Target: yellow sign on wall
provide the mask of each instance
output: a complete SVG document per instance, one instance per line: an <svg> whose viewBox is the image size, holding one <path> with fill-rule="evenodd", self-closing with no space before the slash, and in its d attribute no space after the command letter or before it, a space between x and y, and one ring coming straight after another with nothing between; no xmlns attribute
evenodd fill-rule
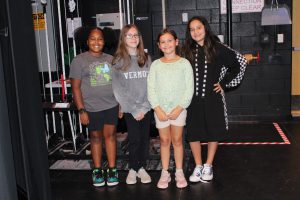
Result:
<svg viewBox="0 0 300 200"><path fill-rule="evenodd" d="M37 12L39 13L33 13L33 20L34 30L45 30L45 23L44 14L41 12Z"/></svg>

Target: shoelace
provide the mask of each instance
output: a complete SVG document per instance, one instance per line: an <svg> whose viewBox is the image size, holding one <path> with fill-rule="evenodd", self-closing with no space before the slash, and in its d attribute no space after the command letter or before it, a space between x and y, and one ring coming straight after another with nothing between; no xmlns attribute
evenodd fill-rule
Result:
<svg viewBox="0 0 300 200"><path fill-rule="evenodd" d="M167 181L169 177L169 174L166 173L161 175L161 179L164 181Z"/></svg>
<svg viewBox="0 0 300 200"><path fill-rule="evenodd" d="M136 175L136 173L134 171L130 170L129 172L129 176L131 176L135 177Z"/></svg>
<svg viewBox="0 0 300 200"><path fill-rule="evenodd" d="M140 169L139 173L140 172L139 174L143 177L146 177L147 175L145 170L144 169Z"/></svg>
<svg viewBox="0 0 300 200"><path fill-rule="evenodd" d="M196 167L193 172L193 174L197 175L195 176L200 176L201 175L201 171L203 168Z"/></svg>
<svg viewBox="0 0 300 200"><path fill-rule="evenodd" d="M183 173L176 173L176 175L177 181L179 179L180 180L185 179Z"/></svg>
<svg viewBox="0 0 300 200"><path fill-rule="evenodd" d="M204 167L202 173L205 174L210 174L211 172L211 167Z"/></svg>
<svg viewBox="0 0 300 200"><path fill-rule="evenodd" d="M117 171L113 170L109 170L108 176L109 178L113 177L117 177L117 173L116 175Z"/></svg>
<svg viewBox="0 0 300 200"><path fill-rule="evenodd" d="M93 172L96 178L103 178L103 172L99 170Z"/></svg>
<svg viewBox="0 0 300 200"><path fill-rule="evenodd" d="M102 178L103 178L102 174L101 173L97 173L99 174L96 174L96 178L99 178L97 179Z"/></svg>

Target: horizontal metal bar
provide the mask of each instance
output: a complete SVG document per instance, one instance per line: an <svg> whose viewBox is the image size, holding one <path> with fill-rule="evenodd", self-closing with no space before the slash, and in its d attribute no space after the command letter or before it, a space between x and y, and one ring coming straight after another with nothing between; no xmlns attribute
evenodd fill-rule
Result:
<svg viewBox="0 0 300 200"><path fill-rule="evenodd" d="M292 47L293 51L300 51L300 47L293 47L293 49Z"/></svg>

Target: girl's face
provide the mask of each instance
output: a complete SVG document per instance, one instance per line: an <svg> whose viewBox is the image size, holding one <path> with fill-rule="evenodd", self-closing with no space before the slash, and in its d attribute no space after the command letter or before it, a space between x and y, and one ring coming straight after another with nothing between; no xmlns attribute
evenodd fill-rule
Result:
<svg viewBox="0 0 300 200"><path fill-rule="evenodd" d="M175 39L174 36L169 33L166 33L160 36L158 46L160 50L165 54L163 55L170 54L176 53L176 45L177 47L179 42L178 39Z"/></svg>
<svg viewBox="0 0 300 200"><path fill-rule="evenodd" d="M203 24L198 20L192 20L194 21L190 22L189 28L192 39L200 45L203 46L205 37L205 28Z"/></svg>
<svg viewBox="0 0 300 200"><path fill-rule="evenodd" d="M140 36L138 32L135 28L130 28L126 34L125 35L125 43L127 48L132 48L136 49L139 43Z"/></svg>
<svg viewBox="0 0 300 200"><path fill-rule="evenodd" d="M102 53L103 48L105 43L104 40L104 38L102 32L96 29L95 29L90 32L87 42L87 44L89 48L89 52L91 52L93 54L97 55L101 53Z"/></svg>

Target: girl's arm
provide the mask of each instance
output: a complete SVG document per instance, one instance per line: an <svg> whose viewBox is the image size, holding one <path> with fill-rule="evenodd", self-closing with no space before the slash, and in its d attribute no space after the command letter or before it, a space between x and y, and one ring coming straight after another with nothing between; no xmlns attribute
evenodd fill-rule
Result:
<svg viewBox="0 0 300 200"><path fill-rule="evenodd" d="M224 64L221 70L221 75L219 81L219 86L223 89L234 87L238 86L241 82L244 76L247 64L247 61L243 55L236 51L228 48L229 47L224 47L224 52L222 57L224 62Z"/></svg>
<svg viewBox="0 0 300 200"><path fill-rule="evenodd" d="M167 115L168 119L173 120L177 119L177 118L183 110L183 107L179 106L178 106L175 108Z"/></svg>
<svg viewBox="0 0 300 200"><path fill-rule="evenodd" d="M180 113L190 105L193 96L194 90L194 80L192 67L190 63L186 59L186 68L184 76L186 89L185 90L180 101L178 106L172 110L170 114L168 115L169 119L175 120L180 114Z"/></svg>
<svg viewBox="0 0 300 200"><path fill-rule="evenodd" d="M168 116L160 106L158 106L154 108L154 111L160 121L166 121L170 118Z"/></svg>
<svg viewBox="0 0 300 200"><path fill-rule="evenodd" d="M85 109L82 96L81 88L81 81L82 80L78 79L71 78L71 82L73 97L73 99L78 110ZM88 115L86 111L84 111L79 113L80 117L80 120L83 125L85 125L89 124L89 119Z"/></svg>
<svg viewBox="0 0 300 200"><path fill-rule="evenodd" d="M151 66L147 79L147 87L148 99L150 103L152 108L154 109L155 107L159 106L159 102L157 97L156 88L156 70L154 62Z"/></svg>
<svg viewBox="0 0 300 200"><path fill-rule="evenodd" d="M112 73L112 86L114 95L116 99L120 105L120 112L132 113L131 112L136 109L136 105L133 103L135 102L133 98L127 93L128 88L127 90L125 79L119 69L113 68Z"/></svg>
<svg viewBox="0 0 300 200"><path fill-rule="evenodd" d="M183 108L187 108L190 104L193 96L194 90L194 81L193 70L191 65L189 61L186 60L186 68L185 73L184 75L186 88L182 96L179 106Z"/></svg>
<svg viewBox="0 0 300 200"><path fill-rule="evenodd" d="M147 96L148 92L147 91L147 87L145 90L141 91L140 96L139 94L138 102L142 102L137 104L137 117L134 119L138 120L138 121L143 119L145 114L149 111L150 105ZM152 63L152 61L150 55L148 55L148 59L144 67L142 68L148 68L149 70ZM146 81L146 87L147 85L147 79Z"/></svg>
<svg viewBox="0 0 300 200"><path fill-rule="evenodd" d="M150 68L150 69L147 80L147 85L148 99L157 116L160 121L164 121L168 120L168 118L166 114L162 108L160 107L158 98L157 97L156 89L157 85L156 78L156 70L155 63L153 63Z"/></svg>
<svg viewBox="0 0 300 200"><path fill-rule="evenodd" d="M82 69L85 64L82 59L81 55L77 55L72 61L70 67L70 72L69 76L71 80L72 91L73 95L73 99L78 110L82 110L79 113L81 123L84 125L90 124L89 123L89 118L88 114L85 110L85 108L82 95L81 87L82 73Z"/></svg>

